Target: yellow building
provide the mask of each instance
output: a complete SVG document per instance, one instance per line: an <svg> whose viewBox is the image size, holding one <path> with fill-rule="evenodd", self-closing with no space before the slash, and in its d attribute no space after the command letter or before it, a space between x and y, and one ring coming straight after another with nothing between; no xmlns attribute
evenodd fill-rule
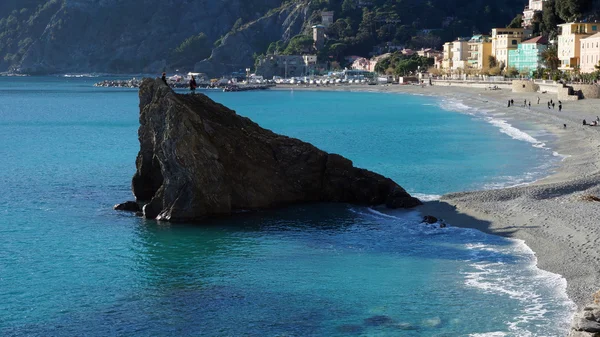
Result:
<svg viewBox="0 0 600 337"><path fill-rule="evenodd" d="M560 32L558 38L558 57L560 61L560 70L572 70L580 65L580 61L581 39L594 34L598 33L598 23L566 23L558 25Z"/></svg>
<svg viewBox="0 0 600 337"><path fill-rule="evenodd" d="M492 44L489 36L485 35L474 35L469 41L469 52L468 59L469 67L476 69L481 69L489 67L489 56L491 56Z"/></svg>
<svg viewBox="0 0 600 337"><path fill-rule="evenodd" d="M443 52L442 69L448 70L452 70L453 48L453 43L451 42L446 42L443 46Z"/></svg>
<svg viewBox="0 0 600 337"><path fill-rule="evenodd" d="M518 46L526 36L525 35L525 30L522 28L494 28L492 31L492 46L491 55L495 57L499 65L509 66L508 60L509 50L516 50Z"/></svg>

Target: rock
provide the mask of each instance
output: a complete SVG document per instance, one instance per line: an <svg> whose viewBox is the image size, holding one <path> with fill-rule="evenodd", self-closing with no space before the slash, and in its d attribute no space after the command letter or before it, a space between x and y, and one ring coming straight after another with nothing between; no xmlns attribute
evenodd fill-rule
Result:
<svg viewBox="0 0 600 337"><path fill-rule="evenodd" d="M439 220L435 217L430 215L425 215L422 221L424 223L433 224L437 222Z"/></svg>
<svg viewBox="0 0 600 337"><path fill-rule="evenodd" d="M579 331L571 330L571 331L568 336L569 337L600 337L600 334L596 333L592 333L583 331Z"/></svg>
<svg viewBox="0 0 600 337"><path fill-rule="evenodd" d="M364 324L368 326L376 326L389 325L393 323L394 323L393 319L388 316L384 315L375 315L364 320Z"/></svg>
<svg viewBox="0 0 600 337"><path fill-rule="evenodd" d="M127 201L127 202L115 205L113 208L115 210L133 212L137 212L141 211L141 209L137 202L133 201Z"/></svg>
<svg viewBox="0 0 600 337"><path fill-rule="evenodd" d="M442 228L446 228L447 226L447 224L442 222L442 224L441 222L439 227Z"/></svg>
<svg viewBox="0 0 600 337"><path fill-rule="evenodd" d="M581 331L599 333L600 331L600 323L597 322L592 320L589 320L583 317L575 317L573 320L572 325L572 329L577 331Z"/></svg>
<svg viewBox="0 0 600 337"><path fill-rule="evenodd" d="M422 204L392 180L375 173L354 167L351 161L337 154L329 154L299 140L276 134L261 127L247 118L239 116L233 111L214 102L204 95L183 95L175 93L159 79L145 79L140 88L140 126L139 131L140 151L136 160L137 170L132 180L132 189L137 201L143 205L144 217L167 221L193 221L212 216L226 215L243 210L266 209L307 202L340 202L364 205L374 205L385 204L389 207L412 207Z"/></svg>

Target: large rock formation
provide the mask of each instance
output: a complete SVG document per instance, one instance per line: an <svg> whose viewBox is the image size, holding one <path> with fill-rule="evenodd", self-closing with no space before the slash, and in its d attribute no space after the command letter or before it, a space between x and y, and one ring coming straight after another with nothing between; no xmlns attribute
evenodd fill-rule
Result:
<svg viewBox="0 0 600 337"><path fill-rule="evenodd" d="M385 204L392 208L409 208L420 204L419 200L410 196L406 191L390 179L369 171L353 167L351 161L335 154L329 154L307 143L271 132L202 95L181 95L174 92L160 80L145 79L140 88L140 118L139 139L141 148L136 161L137 171L132 180L133 192L138 202L143 204L143 216L168 221L188 221L199 220L209 216L229 214L236 211L264 209L299 203L314 202L343 202L367 205Z"/></svg>

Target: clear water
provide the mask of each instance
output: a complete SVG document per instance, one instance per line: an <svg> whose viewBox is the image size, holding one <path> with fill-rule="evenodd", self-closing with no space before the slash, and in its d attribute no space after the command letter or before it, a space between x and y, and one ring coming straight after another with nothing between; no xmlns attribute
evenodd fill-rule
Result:
<svg viewBox="0 0 600 337"><path fill-rule="evenodd" d="M564 278L535 269L535 256L524 244L466 229L454 228L436 229L418 224L420 215L413 211L400 211L384 214L369 208L329 204L301 206L190 225L158 223L111 211L112 204L131 199L129 186L137 153L138 101L135 90L92 88L93 79L31 78L0 78L0 323L1 336L113 336L378 336L557 336L565 332L572 307L565 294ZM208 92L209 96L270 129L314 143L321 148L347 156L358 165L391 177L411 192L431 196L448 192L528 182L546 174L550 164L557 160L550 151L494 116L494 112L475 112L455 101L426 97L386 94L267 91L242 93ZM463 110L464 114L440 109Z"/></svg>

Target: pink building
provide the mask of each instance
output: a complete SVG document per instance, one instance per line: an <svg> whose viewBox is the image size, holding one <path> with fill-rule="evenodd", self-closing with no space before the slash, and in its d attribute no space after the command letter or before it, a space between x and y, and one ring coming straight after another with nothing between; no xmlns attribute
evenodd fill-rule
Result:
<svg viewBox="0 0 600 337"><path fill-rule="evenodd" d="M596 33L596 34L580 40L580 73L590 73L596 71L595 66L599 64L600 60L600 33Z"/></svg>

